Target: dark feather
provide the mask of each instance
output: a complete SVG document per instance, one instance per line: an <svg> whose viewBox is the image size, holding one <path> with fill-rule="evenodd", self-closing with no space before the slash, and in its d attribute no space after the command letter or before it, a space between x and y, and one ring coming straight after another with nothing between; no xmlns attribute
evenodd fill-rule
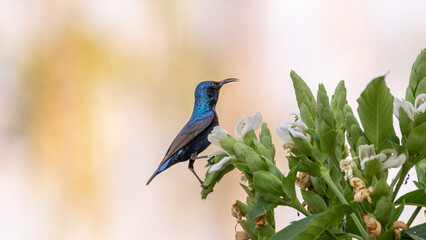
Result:
<svg viewBox="0 0 426 240"><path fill-rule="evenodd" d="M169 148L165 156L161 162L160 165L161 165L168 159L186 145L209 126L213 120L215 115L213 111L212 113L205 117L195 121L195 122L185 125L184 127L175 138Z"/></svg>

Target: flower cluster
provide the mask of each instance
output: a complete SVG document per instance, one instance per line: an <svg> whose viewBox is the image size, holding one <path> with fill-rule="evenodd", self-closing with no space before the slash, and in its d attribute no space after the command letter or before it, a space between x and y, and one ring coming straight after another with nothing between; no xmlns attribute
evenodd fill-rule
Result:
<svg viewBox="0 0 426 240"><path fill-rule="evenodd" d="M282 147L288 151L288 173L284 174L275 164L275 150L269 130L260 113L240 119L234 127L235 137L220 127L215 127L208 137L209 141L222 148L209 156L213 158L209 163L201 198L206 198L224 175L237 168L243 175L241 185L247 195L245 201L236 201L231 212L243 230L236 233L236 239L306 239L311 238L338 239L338 234L347 234L356 239L378 238L382 239L397 238L417 239L417 231L410 231L410 225L424 204L426 183L426 50L423 50L414 64L405 99L393 97L386 85L384 75L371 81L358 99L357 118L346 100L347 94L344 81L340 82L330 100L323 84L319 85L316 98L304 81L294 72L290 73L295 91L299 113L294 113L294 120L281 123L276 130L278 137L283 140ZM288 227L276 232L274 210L277 206L289 206L309 218L294 222ZM414 167L418 175L415 184L418 189L396 198L409 170ZM416 205L417 209L406 224L398 220L405 205ZM393 114L399 122L400 137L395 133ZM397 176L389 176L389 168L398 168ZM254 132L261 127L259 135Z"/></svg>

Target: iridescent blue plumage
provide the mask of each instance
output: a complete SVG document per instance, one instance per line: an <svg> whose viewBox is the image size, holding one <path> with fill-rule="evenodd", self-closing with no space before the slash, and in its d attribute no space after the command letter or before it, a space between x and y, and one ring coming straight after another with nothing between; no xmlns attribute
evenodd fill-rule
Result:
<svg viewBox="0 0 426 240"><path fill-rule="evenodd" d="M188 122L174 139L160 165L148 181L147 185L151 182L154 177L171 166L179 162L190 160L188 167L202 184L202 182L193 169L193 164L199 153L205 150L211 143L206 138L213 128L219 124L217 114L215 108L217 102L220 89L226 83L237 81L237 79L230 78L219 82L209 81L201 82L197 87L195 91L195 100L193 112Z"/></svg>

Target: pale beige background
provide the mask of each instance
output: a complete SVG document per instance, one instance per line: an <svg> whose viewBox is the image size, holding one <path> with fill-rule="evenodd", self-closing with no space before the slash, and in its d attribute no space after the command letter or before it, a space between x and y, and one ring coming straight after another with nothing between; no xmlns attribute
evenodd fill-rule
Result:
<svg viewBox="0 0 426 240"><path fill-rule="evenodd" d="M199 184L187 169L187 163L179 164L161 174L146 188L145 183L157 166L174 137L190 116L193 103L193 90L199 81L237 77L242 81L223 87L217 108L222 126L232 133L234 124L245 114L252 115L259 110L272 129L279 167L287 173L286 161L274 130L280 122L292 120L288 113L297 111L289 73L294 68L315 92L320 82L324 83L330 94L340 80L345 79L348 90L348 99L354 108L358 96L372 78L387 73L387 83L395 97L404 97L412 63L421 49L426 47L426 1L358 1L350 3L339 1L232 1L82 0L2 0L0 7L0 239L89 239L233 239L235 222L229 210L236 199L243 200L245 195L238 185L240 175L236 172L226 176L206 201L200 200ZM277 226L281 228L299 217L295 211L282 207L277 210ZM196 162L196 170L203 175L205 162ZM414 224L425 222L425 218L421 212ZM211 146L205 153L215 151Z"/></svg>

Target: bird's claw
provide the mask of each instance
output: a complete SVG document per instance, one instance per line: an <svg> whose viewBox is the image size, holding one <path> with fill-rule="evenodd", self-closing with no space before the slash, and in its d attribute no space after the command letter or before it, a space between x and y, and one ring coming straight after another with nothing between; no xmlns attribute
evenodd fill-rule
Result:
<svg viewBox="0 0 426 240"><path fill-rule="evenodd" d="M204 182L202 182L200 186L202 187L200 188L206 189L209 187L204 186Z"/></svg>
<svg viewBox="0 0 426 240"><path fill-rule="evenodd" d="M214 156L212 157L210 157L207 161L208 163L212 165L213 164L212 160L216 157Z"/></svg>

